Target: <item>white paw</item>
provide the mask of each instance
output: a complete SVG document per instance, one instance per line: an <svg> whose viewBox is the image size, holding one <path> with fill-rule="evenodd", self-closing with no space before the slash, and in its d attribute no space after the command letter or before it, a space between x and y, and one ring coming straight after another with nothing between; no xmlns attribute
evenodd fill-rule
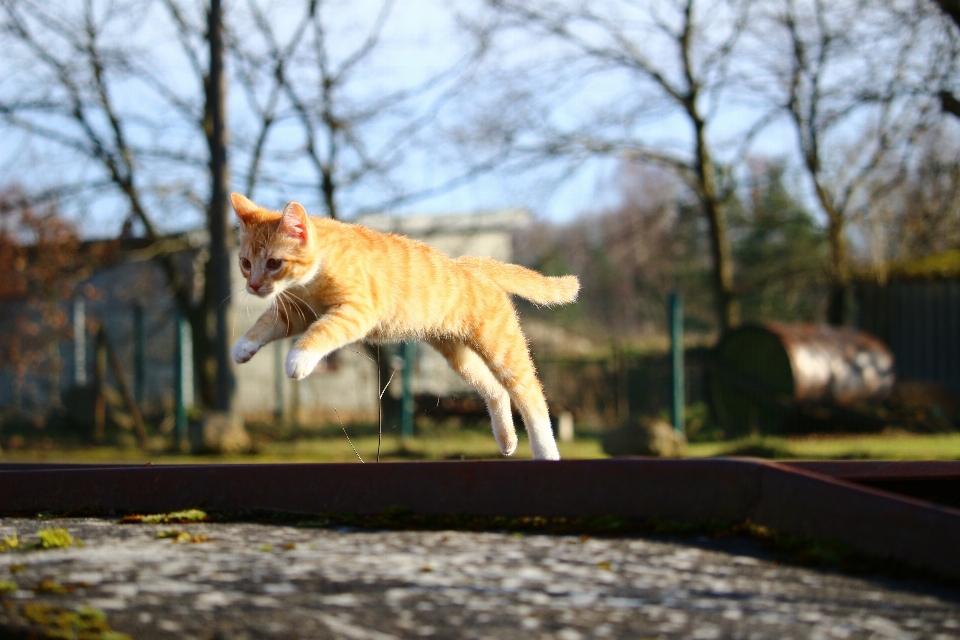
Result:
<svg viewBox="0 0 960 640"><path fill-rule="evenodd" d="M560 453L554 446L551 451L550 447L545 447L538 451L535 448L532 452L532 458L535 460L560 460Z"/></svg>
<svg viewBox="0 0 960 640"><path fill-rule="evenodd" d="M560 460L560 455L556 444L551 435L550 437L538 438L535 436L530 439L532 458L535 460Z"/></svg>
<svg viewBox="0 0 960 640"><path fill-rule="evenodd" d="M244 337L239 340L234 346L232 350L232 356L235 362L239 364L246 363L258 352L262 345L260 343L248 340Z"/></svg>
<svg viewBox="0 0 960 640"><path fill-rule="evenodd" d="M499 437L497 439L502 455L507 456L512 456L516 451L518 445L518 441L516 435L504 442L503 443Z"/></svg>
<svg viewBox="0 0 960 640"><path fill-rule="evenodd" d="M319 363L322 358L322 354L316 352L295 348L289 352L286 362L286 373L291 378L299 380L304 378L310 374Z"/></svg>
<svg viewBox="0 0 960 640"><path fill-rule="evenodd" d="M512 424L512 422L506 425L498 424L498 421L493 421L493 434L503 456L512 456L516 451L518 444L518 440L516 432Z"/></svg>

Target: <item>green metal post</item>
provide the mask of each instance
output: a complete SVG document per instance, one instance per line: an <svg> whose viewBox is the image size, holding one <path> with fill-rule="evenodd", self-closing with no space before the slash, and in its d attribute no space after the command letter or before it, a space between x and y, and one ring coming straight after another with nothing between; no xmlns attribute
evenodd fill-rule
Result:
<svg viewBox="0 0 960 640"><path fill-rule="evenodd" d="M144 324L143 307L139 304L135 304L133 308L134 357L134 392L137 403L142 409L144 401L145 389L145 361L144 357L145 345Z"/></svg>
<svg viewBox="0 0 960 640"><path fill-rule="evenodd" d="M414 369L415 353L416 343L411 341L403 342L402 355L403 359L402 380L401 425L401 436L405 438L414 436L414 400L412 386L412 381Z"/></svg>
<svg viewBox="0 0 960 640"><path fill-rule="evenodd" d="M85 299L81 294L74 298L73 307L74 351L74 384L78 387L85 387L88 381L87 376L87 339Z"/></svg>
<svg viewBox="0 0 960 640"><path fill-rule="evenodd" d="M683 305L682 296L674 290L669 297L669 305L668 318L670 329L672 388L672 417L674 429L681 434L685 434L685 391L684 368L683 321Z"/></svg>
<svg viewBox="0 0 960 640"><path fill-rule="evenodd" d="M298 431L300 427L300 381L293 381L291 385L290 412L290 423L294 431ZM289 347L293 348L297 339L291 338L289 341Z"/></svg>
<svg viewBox="0 0 960 640"><path fill-rule="evenodd" d="M275 341L274 356L274 378L275 398L274 417L275 421L279 423L282 419L283 415L283 380L284 374L283 343L282 339Z"/></svg>
<svg viewBox="0 0 960 640"><path fill-rule="evenodd" d="M175 426L174 434L176 448L184 442L187 435L187 408L193 404L192 339L189 322L179 311L176 315L175 328Z"/></svg>

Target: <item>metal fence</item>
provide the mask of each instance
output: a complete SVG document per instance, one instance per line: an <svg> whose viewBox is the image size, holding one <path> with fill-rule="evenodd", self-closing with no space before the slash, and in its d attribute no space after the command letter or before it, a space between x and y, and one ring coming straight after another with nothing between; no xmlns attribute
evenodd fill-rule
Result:
<svg viewBox="0 0 960 640"><path fill-rule="evenodd" d="M898 380L935 383L953 394L960 395L960 281L951 279L894 281L886 284L862 283L856 287L857 312L856 319L858 328L874 335L886 343L894 354Z"/></svg>

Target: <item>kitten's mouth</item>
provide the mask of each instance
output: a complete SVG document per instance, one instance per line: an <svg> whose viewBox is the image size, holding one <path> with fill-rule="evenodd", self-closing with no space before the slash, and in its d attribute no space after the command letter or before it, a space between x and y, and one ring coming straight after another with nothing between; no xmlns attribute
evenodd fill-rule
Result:
<svg viewBox="0 0 960 640"><path fill-rule="evenodd" d="M275 287L272 285L266 286L262 286L257 290L253 290L248 284L247 291L258 297L263 298L267 297L271 295L275 292Z"/></svg>

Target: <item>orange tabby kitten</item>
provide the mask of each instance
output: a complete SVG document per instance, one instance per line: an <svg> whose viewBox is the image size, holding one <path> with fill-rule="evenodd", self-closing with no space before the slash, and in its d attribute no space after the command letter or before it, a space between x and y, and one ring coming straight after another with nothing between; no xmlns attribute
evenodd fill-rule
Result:
<svg viewBox="0 0 960 640"><path fill-rule="evenodd" d="M488 407L495 437L504 456L513 454L518 444L509 403L513 401L519 409L528 432L534 459L559 459L544 398L510 294L517 295L542 306L575 301L580 284L575 276L547 277L528 269L488 258L464 256L453 260L423 242L325 218L309 217L301 205L291 201L281 213L265 210L236 192L230 196L241 226L240 267L247 281L247 291L263 298L275 295L273 303L232 349L236 363L248 362L265 343L302 333L286 360L286 373L297 380L309 375L324 356L343 346L361 340L377 343L414 339L426 341L442 354L453 369L480 392Z"/></svg>

